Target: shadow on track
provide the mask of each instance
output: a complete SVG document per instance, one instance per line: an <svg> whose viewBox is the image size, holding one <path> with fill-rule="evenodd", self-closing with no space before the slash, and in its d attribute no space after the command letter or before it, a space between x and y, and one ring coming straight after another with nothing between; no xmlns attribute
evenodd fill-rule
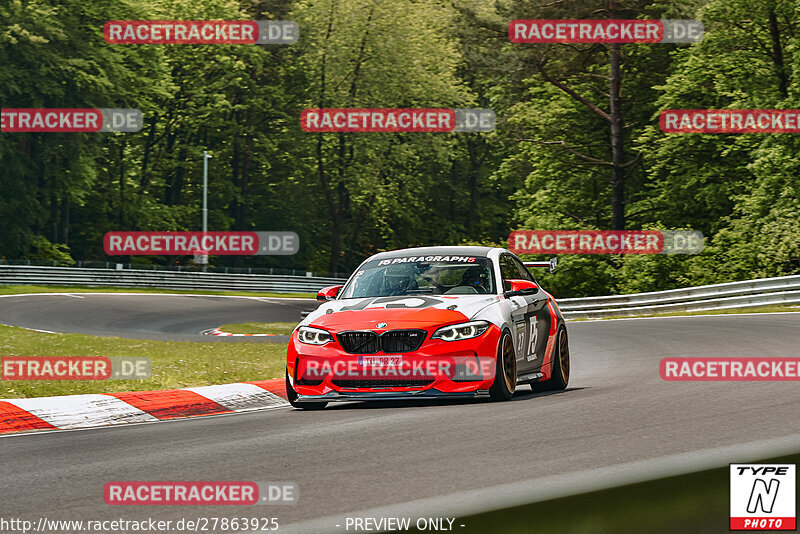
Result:
<svg viewBox="0 0 800 534"><path fill-rule="evenodd" d="M426 407L441 406L454 406L476 404L474 405L493 403L488 399L441 398L439 399L382 400L331 402L324 410L376 410L398 408ZM526 386L521 386L524 390L517 390L510 402L524 401L554 395L563 395L573 391L579 391L585 389L584 387L570 388L561 391L533 392ZM498 401L498 405L503 404Z"/></svg>

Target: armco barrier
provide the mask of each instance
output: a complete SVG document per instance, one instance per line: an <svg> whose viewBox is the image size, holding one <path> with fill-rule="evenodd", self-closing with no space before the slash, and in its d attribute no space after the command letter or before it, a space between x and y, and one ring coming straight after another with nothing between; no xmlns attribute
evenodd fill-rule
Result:
<svg viewBox="0 0 800 534"><path fill-rule="evenodd" d="M325 286L342 284L345 279L276 275L164 271L125 269L120 270L37 266L14 266L0 265L0 285L12 284L144 288L142 287L185 290L269 291L290 293L315 292ZM675 312L717 310L721 309L778 305L800 305L800 275L795 275L663 291L623 295L562 299L557 300L566 318L600 318L612 316L634 316Z"/></svg>
<svg viewBox="0 0 800 534"><path fill-rule="evenodd" d="M633 316L675 312L702 311L776 305L793 305L800 304L800 275L752 280L655 292L623 295L564 299L559 299L559 304L566 318L599 318L613 316Z"/></svg>
<svg viewBox="0 0 800 534"><path fill-rule="evenodd" d="M286 293L313 293L326 286L342 284L344 279L277 275L208 273L203 272L153 271L147 270L125 269L120 270L61 267L26 266L12 266L0 265L0 285L42 285L170 289L181 290L256 291L270 291Z"/></svg>

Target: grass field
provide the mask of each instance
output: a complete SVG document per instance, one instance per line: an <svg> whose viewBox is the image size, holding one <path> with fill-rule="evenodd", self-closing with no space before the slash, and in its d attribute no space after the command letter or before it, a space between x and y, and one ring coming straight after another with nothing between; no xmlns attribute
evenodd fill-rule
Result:
<svg viewBox="0 0 800 534"><path fill-rule="evenodd" d="M267 334L290 335L298 323L282 322L275 322L273 323L238 323L222 325L219 329L224 332L250 334Z"/></svg>
<svg viewBox="0 0 800 534"><path fill-rule="evenodd" d="M130 288L108 287L64 286L32 285L5 285L0 287L0 295L36 293L143 293L166 294L193 294L262 297L289 298L315 298L317 294L307 293L287 293L265 292L235 291L184 290L179 290L152 288Z"/></svg>
<svg viewBox="0 0 800 534"><path fill-rule="evenodd" d="M81 334L48 334L15 327L0 326L0 356L118 356L147 357L151 359L153 375L147 380L72 381L0 381L0 399L109 392L166 389L278 378L284 375L286 345L281 343L259 342L171 342L88 336Z"/></svg>

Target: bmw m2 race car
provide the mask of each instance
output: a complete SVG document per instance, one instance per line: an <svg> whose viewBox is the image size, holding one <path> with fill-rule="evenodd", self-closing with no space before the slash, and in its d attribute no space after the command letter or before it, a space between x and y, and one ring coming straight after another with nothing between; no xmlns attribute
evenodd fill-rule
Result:
<svg viewBox="0 0 800 534"><path fill-rule="evenodd" d="M324 288L316 297L325 303L305 318L291 334L287 354L286 388L291 405L304 409L323 409L329 401L470 397L486 397L496 400L510 400L518 385L529 384L536 390L566 389L570 371L568 339L564 319L552 295L542 289L523 263L507 249L465 246L414 248L376 254L361 264L344 285ZM555 267L554 260L526 265Z"/></svg>

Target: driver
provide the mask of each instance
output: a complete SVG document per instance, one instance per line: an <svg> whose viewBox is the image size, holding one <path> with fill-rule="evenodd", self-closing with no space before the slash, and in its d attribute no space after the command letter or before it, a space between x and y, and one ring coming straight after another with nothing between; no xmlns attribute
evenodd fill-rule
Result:
<svg viewBox="0 0 800 534"><path fill-rule="evenodd" d="M462 280L459 286L465 286L474 288L479 293L486 293L487 289L485 285L486 277L486 273L484 268L476 265L477 266L471 266L465 270L462 276Z"/></svg>
<svg viewBox="0 0 800 534"><path fill-rule="evenodd" d="M385 281L386 291L388 295L394 296L403 295L406 291L409 285L409 279L406 277L400 276L394 275L396 276L386 276Z"/></svg>
<svg viewBox="0 0 800 534"><path fill-rule="evenodd" d="M390 272L386 272L384 276L384 285L387 296L398 296L405 295L410 291L419 289L414 274L404 267L399 269L395 268Z"/></svg>

